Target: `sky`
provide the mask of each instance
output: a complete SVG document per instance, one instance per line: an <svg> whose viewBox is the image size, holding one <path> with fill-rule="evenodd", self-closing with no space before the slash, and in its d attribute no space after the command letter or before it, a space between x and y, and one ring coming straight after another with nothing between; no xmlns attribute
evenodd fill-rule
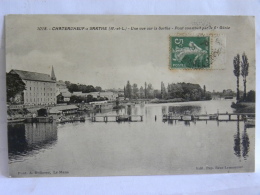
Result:
<svg viewBox="0 0 260 195"><path fill-rule="evenodd" d="M104 89L115 88L123 88L129 80L131 84L136 83L139 87L144 86L145 81L152 84L155 89L160 89L161 82L168 83L187 82L200 84L201 86L205 85L208 91L221 91L224 89L229 89L236 90L236 78L233 74L233 59L235 55L245 52L248 57L250 66L247 81L247 90L255 89L255 58L254 19L251 17L216 17L192 16L188 17L182 16L164 16L160 17L156 16L82 16L45 16L41 15L35 16L18 16L10 15L6 21L6 58L7 72L13 69L25 70L35 72L50 74L53 65L57 80L69 81L73 83L78 83L96 86L100 86ZM187 36L196 36L202 32L201 30L175 30L176 25L178 27L208 27L221 26L230 27L229 29L215 30L202 30L205 34L217 34L223 37L221 48L223 49L221 57L217 57L210 70L169 70L169 36L175 36L179 33L183 33ZM95 27L123 27L130 29L124 30L55 30L59 27L82 27L86 28ZM157 28L157 30L131 30L132 27L136 28L145 27ZM240 88L242 91L242 77L240 77ZM39 30L39 27L46 27L48 30ZM216 46L216 42L211 42L212 48ZM166 27L171 27L168 31Z"/></svg>

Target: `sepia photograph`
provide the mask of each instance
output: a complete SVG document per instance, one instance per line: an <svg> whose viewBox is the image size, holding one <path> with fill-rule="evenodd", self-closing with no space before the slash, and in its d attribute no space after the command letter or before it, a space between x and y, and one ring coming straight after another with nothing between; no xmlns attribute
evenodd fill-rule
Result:
<svg viewBox="0 0 260 195"><path fill-rule="evenodd" d="M256 89L255 18L251 16L217 16L127 15L6 15L5 20L6 95L7 114L8 153L9 177L66 177L164 175L255 172L255 93Z"/></svg>

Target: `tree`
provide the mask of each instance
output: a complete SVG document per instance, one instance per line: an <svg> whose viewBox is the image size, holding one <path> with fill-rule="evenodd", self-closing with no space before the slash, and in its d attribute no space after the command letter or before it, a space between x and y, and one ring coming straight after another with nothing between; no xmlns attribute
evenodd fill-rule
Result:
<svg viewBox="0 0 260 195"><path fill-rule="evenodd" d="M137 84L133 84L133 85L132 89L133 87L132 91L133 95L132 94L133 98L137 99L139 96L138 94L139 90Z"/></svg>
<svg viewBox="0 0 260 195"><path fill-rule="evenodd" d="M241 74L243 78L244 87L243 100L244 102L246 99L246 77L248 76L248 72L249 66L248 59L245 53L244 52L242 56L241 69Z"/></svg>
<svg viewBox="0 0 260 195"><path fill-rule="evenodd" d="M154 95L153 94L154 98L160 99L161 97L161 91L159 90L155 90L153 91Z"/></svg>
<svg viewBox="0 0 260 195"><path fill-rule="evenodd" d="M102 90L103 89L99 86L96 86L95 89L97 92L101 92Z"/></svg>
<svg viewBox="0 0 260 195"><path fill-rule="evenodd" d="M166 99L167 97L166 89L164 84L165 83L161 82L161 97L162 99Z"/></svg>
<svg viewBox="0 0 260 195"><path fill-rule="evenodd" d="M22 92L26 89L25 84L19 76L18 74L6 73L6 83L7 97L7 101L11 100L10 99L15 97L15 95Z"/></svg>
<svg viewBox="0 0 260 195"><path fill-rule="evenodd" d="M68 88L69 92L73 93L74 92L80 91L78 85L76 84L71 83L69 87Z"/></svg>
<svg viewBox="0 0 260 195"><path fill-rule="evenodd" d="M180 83L176 83L178 84L171 84L169 88L169 93L168 91L169 97L167 97L171 99L174 98L182 98L184 94L183 85Z"/></svg>
<svg viewBox="0 0 260 195"><path fill-rule="evenodd" d="M247 93L246 100L248 102L255 102L255 91L251 90Z"/></svg>
<svg viewBox="0 0 260 195"><path fill-rule="evenodd" d="M79 96L73 95L70 97L70 102L73 103L80 103L85 100L84 99L84 98Z"/></svg>
<svg viewBox="0 0 260 195"><path fill-rule="evenodd" d="M140 98L144 98L145 96L144 89L141 85L140 90Z"/></svg>
<svg viewBox="0 0 260 195"><path fill-rule="evenodd" d="M86 100L86 102L92 102L93 100L93 96L91 95L87 95Z"/></svg>
<svg viewBox="0 0 260 195"><path fill-rule="evenodd" d="M147 98L147 83L145 81L145 89L144 90L145 98Z"/></svg>
<svg viewBox="0 0 260 195"><path fill-rule="evenodd" d="M212 98L212 97L211 93L206 91L205 94L205 100L211 100Z"/></svg>
<svg viewBox="0 0 260 195"><path fill-rule="evenodd" d="M200 90L197 89L193 89L191 92L191 100L192 100L196 101L201 99L201 94Z"/></svg>
<svg viewBox="0 0 260 195"><path fill-rule="evenodd" d="M154 98L154 91L152 86L153 85L149 83L146 90L147 95L146 93L147 97L148 98Z"/></svg>
<svg viewBox="0 0 260 195"><path fill-rule="evenodd" d="M186 83L182 82L183 83L176 83L178 84L172 83L173 84L168 84L168 99L178 98L182 98L189 101L190 100L195 101L202 100L200 99L204 96L203 91L199 84ZM211 97L210 93L209 95L208 93L207 98L210 99ZM204 93L207 94L207 92Z"/></svg>
<svg viewBox="0 0 260 195"><path fill-rule="evenodd" d="M240 68L240 57L238 53L236 57L235 55L233 62L234 68L233 72L234 74L237 78L237 96L236 98L237 102L238 102L240 98L239 91L239 84Z"/></svg>
<svg viewBox="0 0 260 195"><path fill-rule="evenodd" d="M125 92L125 94L126 92L125 97L131 99L132 97L132 88L130 82L128 81L126 87Z"/></svg>
<svg viewBox="0 0 260 195"><path fill-rule="evenodd" d="M65 83L68 89L68 87L72 84L68 81L65 81Z"/></svg>

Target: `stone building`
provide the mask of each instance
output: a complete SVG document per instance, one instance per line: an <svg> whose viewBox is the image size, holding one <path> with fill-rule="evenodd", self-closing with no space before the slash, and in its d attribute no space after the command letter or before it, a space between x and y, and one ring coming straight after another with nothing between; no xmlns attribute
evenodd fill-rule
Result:
<svg viewBox="0 0 260 195"><path fill-rule="evenodd" d="M17 94L17 97L15 97L16 100L17 98L18 97L23 96L20 103L22 103L25 105L51 105L56 104L57 100L56 99L56 79L53 67L52 68L51 76L47 74L32 72L20 70L16 70L14 69L9 72L12 74L17 74L22 80L25 84L26 89L20 94ZM18 100L17 103L19 103Z"/></svg>

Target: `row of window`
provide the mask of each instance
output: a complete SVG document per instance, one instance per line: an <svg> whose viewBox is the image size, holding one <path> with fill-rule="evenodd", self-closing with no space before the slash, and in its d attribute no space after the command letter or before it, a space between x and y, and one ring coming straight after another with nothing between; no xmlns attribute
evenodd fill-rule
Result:
<svg viewBox="0 0 260 195"><path fill-rule="evenodd" d="M47 102L51 101L54 101L55 103L56 99L57 98L45 98L47 99L41 98L25 98L25 102L37 102L35 101L40 102L44 102L49 101Z"/></svg>
<svg viewBox="0 0 260 195"><path fill-rule="evenodd" d="M39 88L39 90L43 90L41 89L46 90L46 89L52 91L52 88ZM35 91L35 87L31 88L33 87L29 87L30 92L32 89ZM38 91L38 87L36 87L37 92Z"/></svg>
<svg viewBox="0 0 260 195"><path fill-rule="evenodd" d="M46 93L46 96L54 96L57 94L53 93ZM44 95L45 97L45 93L43 93L39 94L41 93L37 94L33 93L34 97L36 95ZM33 94L25 92L24 94L27 95L31 96Z"/></svg>

